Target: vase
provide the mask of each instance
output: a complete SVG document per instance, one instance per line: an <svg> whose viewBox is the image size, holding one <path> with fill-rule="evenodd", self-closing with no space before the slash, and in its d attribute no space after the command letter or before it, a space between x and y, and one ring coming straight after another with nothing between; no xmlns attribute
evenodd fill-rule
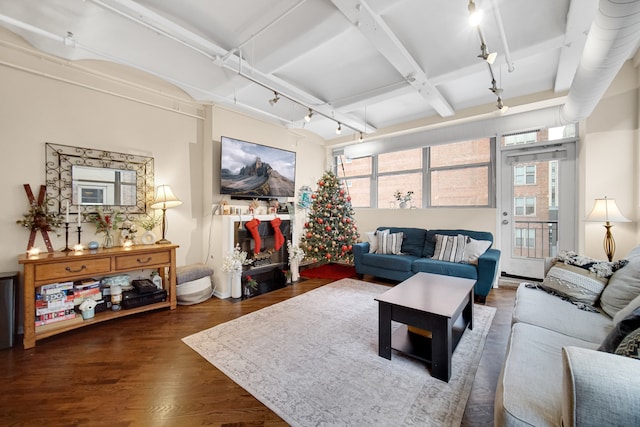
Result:
<svg viewBox="0 0 640 427"><path fill-rule="evenodd" d="M408 207L407 202L403 202L405 201L401 202L400 203L400 208L402 209L406 209Z"/></svg>
<svg viewBox="0 0 640 427"><path fill-rule="evenodd" d="M112 248L114 244L113 236L110 231L106 231L105 234L103 243L103 247L106 248Z"/></svg>
<svg viewBox="0 0 640 427"><path fill-rule="evenodd" d="M149 230L142 234L140 240L142 244L147 245L154 244L156 241L156 237L153 231Z"/></svg>
<svg viewBox="0 0 640 427"><path fill-rule="evenodd" d="M299 272L299 261L297 260L290 260L290 265L291 279L294 283L298 281L300 277Z"/></svg>
<svg viewBox="0 0 640 427"><path fill-rule="evenodd" d="M231 279L231 297L234 298L238 298L242 297L241 271L236 271L238 272L232 272L230 273Z"/></svg>

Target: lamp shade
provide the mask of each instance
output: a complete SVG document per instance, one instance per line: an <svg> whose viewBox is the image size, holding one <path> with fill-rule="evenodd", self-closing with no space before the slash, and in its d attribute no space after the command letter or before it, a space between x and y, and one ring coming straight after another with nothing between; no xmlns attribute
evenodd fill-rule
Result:
<svg viewBox="0 0 640 427"><path fill-rule="evenodd" d="M175 207L181 205L182 203L174 194L171 189L169 185L161 185L157 187L156 194L155 198L150 207L150 208L155 209L165 209Z"/></svg>
<svg viewBox="0 0 640 427"><path fill-rule="evenodd" d="M609 199L605 197L601 198L595 199L595 204L592 210L587 217L587 221L602 222L630 222L631 220L627 219L620 211L614 199Z"/></svg>

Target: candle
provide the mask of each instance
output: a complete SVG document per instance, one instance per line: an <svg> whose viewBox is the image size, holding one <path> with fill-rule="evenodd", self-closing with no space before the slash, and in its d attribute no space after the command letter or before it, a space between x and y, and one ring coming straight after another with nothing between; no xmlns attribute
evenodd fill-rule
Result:
<svg viewBox="0 0 640 427"><path fill-rule="evenodd" d="M81 224L82 216L79 210L78 209L77 222L78 227L81 227Z"/></svg>
<svg viewBox="0 0 640 427"><path fill-rule="evenodd" d="M67 200L65 200L66 219L66 223L69 223L69 201Z"/></svg>
<svg viewBox="0 0 640 427"><path fill-rule="evenodd" d="M28 256L31 257L36 257L39 255L40 251L41 250L37 247L33 247L28 250Z"/></svg>
<svg viewBox="0 0 640 427"><path fill-rule="evenodd" d="M78 252L83 251L83 245L81 244L77 244L75 245L74 246L74 251Z"/></svg>

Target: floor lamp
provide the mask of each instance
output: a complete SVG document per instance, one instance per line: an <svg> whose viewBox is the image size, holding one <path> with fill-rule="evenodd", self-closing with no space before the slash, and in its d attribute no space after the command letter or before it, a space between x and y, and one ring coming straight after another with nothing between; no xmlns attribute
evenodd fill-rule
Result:
<svg viewBox="0 0 640 427"><path fill-rule="evenodd" d="M179 206L183 203L174 195L169 185L161 185L157 187L155 200L151 204L150 208L155 209L162 209L162 239L157 242L159 244L169 244L171 242L165 238L167 225L166 218L166 209Z"/></svg>
<svg viewBox="0 0 640 427"><path fill-rule="evenodd" d="M595 204L591 212L587 217L587 221L600 222L605 222L604 226L606 230L603 245L604 243L604 249L610 263L612 261L615 251L615 242L611 230L612 225L611 222L630 222L620 211L616 204L615 199L609 199L606 197L595 199Z"/></svg>

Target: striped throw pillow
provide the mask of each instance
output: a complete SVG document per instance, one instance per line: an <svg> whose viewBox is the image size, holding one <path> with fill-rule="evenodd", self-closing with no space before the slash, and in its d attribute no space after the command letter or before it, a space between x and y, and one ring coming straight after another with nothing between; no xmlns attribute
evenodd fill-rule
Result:
<svg viewBox="0 0 640 427"><path fill-rule="evenodd" d="M458 263L462 261L467 240L467 236L463 235L452 236L436 234L435 236L436 242L435 250L432 259L440 260Z"/></svg>
<svg viewBox="0 0 640 427"><path fill-rule="evenodd" d="M377 254L395 254L397 255L401 254L401 247L403 239L403 232L394 233L390 233L389 230L377 231L378 239L378 245Z"/></svg>

